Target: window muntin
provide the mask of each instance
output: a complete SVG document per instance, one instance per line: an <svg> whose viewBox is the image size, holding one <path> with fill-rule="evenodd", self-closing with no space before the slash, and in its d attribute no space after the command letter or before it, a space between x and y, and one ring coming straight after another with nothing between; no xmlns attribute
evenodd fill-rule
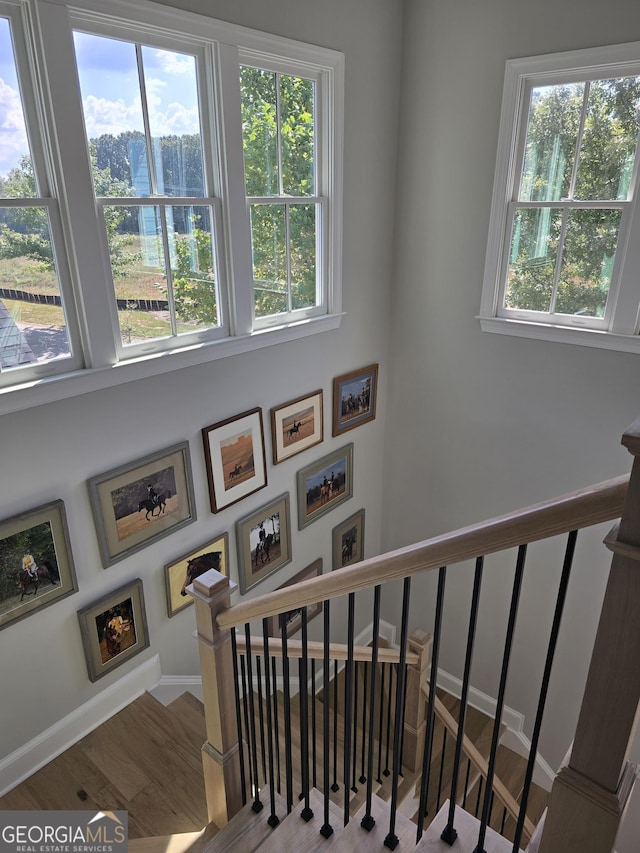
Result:
<svg viewBox="0 0 640 853"><path fill-rule="evenodd" d="M21 91L28 72L19 69L14 43L22 44L22 35L17 18L0 17L0 80L2 111L0 126L0 371L0 387L13 382L11 375L19 374L21 381L36 372L57 372L72 360L72 349L62 291L58 255L62 248L57 204L50 194L41 158L34 158L28 134L25 106ZM32 115L31 125L35 134L36 118Z"/></svg>
<svg viewBox="0 0 640 853"><path fill-rule="evenodd" d="M323 203L318 194L318 177L316 83L313 79L249 65L240 65L245 186L250 214L253 275L253 310L257 322L292 314L314 312L322 306L321 265L323 222Z"/></svg>
<svg viewBox="0 0 640 853"><path fill-rule="evenodd" d="M291 41L150 2L143 7L125 0L113 0L107 13L99 0L79 0L73 7L37 0L0 0L0 16L12 21L25 120L37 195L0 200L0 208L37 207L46 214L72 355L15 371L5 370L0 377L0 407L3 412L111 385L337 328L341 319L341 201L344 59L338 52ZM198 94L201 146L202 193L199 181L186 180L173 189L166 170L177 172L195 149L188 144L170 152L168 160L153 142L160 115L147 105L147 119L140 94L138 111L131 110L135 154L138 135L145 137L142 151L122 182L112 178L109 162L91 155L83 139L85 125L73 33L118 41L126 54L135 46L138 79L145 88L151 61L144 51L168 51L175 66L181 57L192 57ZM284 295L275 314L255 315L252 273L251 209L245 192L239 65L265 66L271 71L312 83L314 91L313 142L313 196L309 178L300 183L302 195L254 197L255 204L284 205L288 280L275 282ZM157 208L147 242L156 241L163 248L148 272L181 279L198 288L214 282L216 327L189 313L201 294L179 294L158 338L150 331L136 338L129 328L121 331L112 271L127 253L127 246L114 247L107 233L107 218L124 220L111 226L140 236L140 225L131 218L139 207ZM192 207L196 223L210 217L203 234L172 232L174 218ZM290 234L292 228L315 246L304 267L299 262L302 256ZM146 169L148 189L159 173L164 194L147 196L138 175ZM24 381L61 373L63 382L28 384ZM173 247L179 234L191 248ZM155 357L168 348L174 350L170 359ZM284 145L284 162L296 159ZM295 284L311 277L315 287ZM61 217L56 199L61 194ZM313 318L313 323L290 322Z"/></svg>
<svg viewBox="0 0 640 853"><path fill-rule="evenodd" d="M76 30L74 38L88 145L92 164L94 186L108 248L121 347L125 349L150 341L178 343L177 339L219 328L221 324L216 254L215 218L205 191L204 150L199 103L196 55ZM153 199L155 204L130 204L133 198Z"/></svg>
<svg viewBox="0 0 640 853"><path fill-rule="evenodd" d="M573 316L594 327L603 326L611 312L609 298L614 288L613 271L621 231L629 214L640 119L640 76L624 77L531 86L520 178L509 214L510 241L499 314L518 317L522 312L540 312L545 322L567 324Z"/></svg>

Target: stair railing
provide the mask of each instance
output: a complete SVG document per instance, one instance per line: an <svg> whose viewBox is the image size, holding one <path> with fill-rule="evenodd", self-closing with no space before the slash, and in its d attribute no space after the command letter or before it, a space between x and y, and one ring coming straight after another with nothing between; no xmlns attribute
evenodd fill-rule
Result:
<svg viewBox="0 0 640 853"><path fill-rule="evenodd" d="M240 780L243 748L231 732L238 717L232 692L227 689L233 680L231 629L302 608L304 629L306 607L319 602L327 602L347 594L350 600L350 625L347 672L353 674L353 620L351 603L356 592L402 578L404 585L401 655L408 655L407 617L410 577L419 572L433 570L496 552L616 518L623 505L628 478L620 477L508 515L366 560L357 565L230 606L230 595L236 584L212 570L194 581L190 591L195 598L208 734L203 754L210 818L221 827L239 808L242 801ZM616 737L616 743L627 742L634 725L628 711L633 703L634 715L640 696L640 675L636 674L631 691L607 678L601 663L597 663L588 683L578 732L594 742L603 729L591 728L583 720L586 708L594 707L600 719L624 720L625 733ZM550 808L548 822L552 829L544 831L541 851L578 851L565 830L561 846L543 847L555 830L555 814L563 812L567 790L574 797L575 790L563 779L562 796L556 795L557 804ZM640 533L631 536L624 518L612 548L618 548L613 560L634 563L635 548L640 555ZM597 681L603 678L616 695L624 692L624 714L608 714L599 698L586 694L603 692ZM400 666L397 679L394 745L403 737L401 728L406 702L405 687L406 667ZM391 821L385 845L392 849L398 844L394 831L395 810L393 804L398 783L400 756L394 755ZM593 766L577 733L576 742L580 767ZM612 632L617 642L624 644L623 631L607 628L600 642L605 645ZM286 661L296 644L287 645L283 619L282 650ZM628 569L617 583L618 595L625 584L633 586ZM640 427L627 446L637 448L640 456ZM632 492L636 516L640 503L640 484ZM640 632L634 645L634 670L640 647ZM590 846L579 848L600 853L611 848ZM631 658L624 652L625 666L615 668L626 673ZM603 614L611 618L611 607L606 599ZM602 749L598 749L598 763L606 764ZM429 748L429 732L425 732L425 755ZM567 773L582 772L570 763ZM585 793L584 789L575 794L578 798ZM640 587L636 607L640 604Z"/></svg>

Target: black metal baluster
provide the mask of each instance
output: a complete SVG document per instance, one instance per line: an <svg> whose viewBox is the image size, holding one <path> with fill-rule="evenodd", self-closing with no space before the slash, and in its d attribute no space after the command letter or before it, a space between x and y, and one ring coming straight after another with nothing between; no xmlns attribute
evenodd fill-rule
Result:
<svg viewBox="0 0 640 853"><path fill-rule="evenodd" d="M330 647L330 603L328 599L323 605L323 620L324 624L323 639L323 762L324 819L324 823L320 830L321 835L327 839L332 835L333 829L329 821L330 809L329 811L330 769L329 765L330 759L329 745L330 729L329 725L330 703L330 682L329 677L330 659L329 655ZM337 708L337 695L335 695L335 703ZM336 760L334 757L334 774ZM335 675L337 685L337 669Z"/></svg>
<svg viewBox="0 0 640 853"><path fill-rule="evenodd" d="M387 665L383 663L381 669L381 689L380 694L379 717L378 746L378 765L376 781L380 786L382 784L381 771L382 738L384 710L385 680Z"/></svg>
<svg viewBox="0 0 640 853"><path fill-rule="evenodd" d="M236 628L232 626L231 633L232 657L233 667L234 687L236 714L236 719L239 749L240 777L243 805L246 805L247 800L246 795L246 782L244 756L241 705L237 653Z"/></svg>
<svg viewBox="0 0 640 853"><path fill-rule="evenodd" d="M375 820L372 816L373 758L376 678L378 662L379 640L380 606L381 587L379 585L374 588L373 636L371 667L370 702L370 713L368 729L367 785L365 813L360 825L369 832L375 824ZM380 714L382 709L380 705Z"/></svg>
<svg viewBox="0 0 640 853"><path fill-rule="evenodd" d="M423 820L427 812L427 800L431 771L431 766L435 725L435 703L442 623L446 577L446 567L441 567L439 570L434 627L432 646L429 688L429 693L427 709L427 724L422 769L422 776L420 792L419 818L416 844L420 842L423 832Z"/></svg>
<svg viewBox="0 0 640 853"><path fill-rule="evenodd" d="M385 753L385 768L382 774L386 777L390 776L389 761L390 750L391 730L391 704L393 675L396 674L396 686L397 684L397 664L391 664L390 669L389 686L387 708L386 742Z"/></svg>
<svg viewBox="0 0 640 853"><path fill-rule="evenodd" d="M470 777L471 763L470 759L468 759L467 764L467 768L465 777L465 781L462 805L463 810L465 808L468 792L469 781Z"/></svg>
<svg viewBox="0 0 640 853"><path fill-rule="evenodd" d="M337 781L337 777L338 729L337 721L338 715L338 661L334 659L334 692L333 715L333 764L334 770L333 783L330 789L334 792L339 791L339 785Z"/></svg>
<svg viewBox="0 0 640 853"><path fill-rule="evenodd" d="M262 674L261 657L256 654L256 665L258 696L259 724L260 741L262 756L263 782L266 786L267 781L267 768L265 742L264 727L264 713L263 704L262 681Z"/></svg>
<svg viewBox="0 0 640 853"><path fill-rule="evenodd" d="M520 545L518 552L504 649L491 745L488 763L484 803L477 844L474 853L485 853L484 848L487 827L490 821L493 792L493 782L495 771L495 763L504 703L505 692L518 608L520 594L522 583L527 546Z"/></svg>
<svg viewBox="0 0 640 853"><path fill-rule="evenodd" d="M504 835L505 826L507 818L508 813L506 807L504 807L501 822L500 831L500 835Z"/></svg>
<svg viewBox="0 0 640 853"><path fill-rule="evenodd" d="M358 676L359 666L358 661L354 661L354 699L353 722L353 747L352 770L352 783L351 790L355 793L357 793L356 779L357 751L357 726L358 704Z"/></svg>
<svg viewBox="0 0 640 853"><path fill-rule="evenodd" d="M273 693L274 699L273 705L274 713L275 752L276 756L277 784L276 789L279 795L281 792L281 776L280 753L278 708L277 689L276 664L275 656L271 658L272 668Z"/></svg>
<svg viewBox="0 0 640 853"><path fill-rule="evenodd" d="M285 731L285 762L286 784L287 813L291 813L293 802L293 780L292 759L291 716L290 679L290 672L287 643L287 630L285 614L279 615L282 645L283 685L284 699L284 711L285 717L284 721Z"/></svg>
<svg viewBox="0 0 640 853"><path fill-rule="evenodd" d="M315 689L315 659L311 659L311 698L312 724L311 728L312 732L312 784L315 789L317 786L317 755L316 732L316 712Z"/></svg>
<svg viewBox="0 0 640 853"><path fill-rule="evenodd" d="M270 657L269 650L269 634L268 632L269 622L268 618L263 618L263 631L265 687L266 699L267 729L268 739L267 743L268 751L268 771L270 794L270 814L267 822L272 828L278 825L279 819L276 813L275 798L274 758L273 743L273 733L271 699L271 682L269 664Z"/></svg>
<svg viewBox="0 0 640 853"><path fill-rule="evenodd" d="M401 752L402 734L404 722L406 677L406 656L408 640L408 626L411 577L404 578L402 618L401 623L400 657L398 671L398 680L396 686L396 696L392 787L390 813L389 831L383 844L392 851L399 845L399 839L395 833L395 828L398 794L398 783L401 767L402 756Z"/></svg>
<svg viewBox="0 0 640 853"><path fill-rule="evenodd" d="M344 784L344 826L349 823L350 775L351 741L351 723L353 678L355 599L355 593L349 593L348 600L347 657L345 672L345 704L344 727L344 754L343 758Z"/></svg>
<svg viewBox="0 0 640 853"><path fill-rule="evenodd" d="M255 714L253 696L254 696L253 683L250 627L249 622L245 626L246 658L248 687L251 751L253 762L253 771L254 801L252 804L252 810L257 813L263 808L259 795L258 761L257 754L257 744L255 728Z"/></svg>
<svg viewBox="0 0 640 853"><path fill-rule="evenodd" d="M248 698L246 676L245 659L244 654L240 656L241 673L243 692L243 708L244 722L247 741L248 756L249 782L250 793L253 797L253 790L254 780L253 778L252 759L253 752L251 743L249 723Z"/></svg>
<svg viewBox="0 0 640 853"><path fill-rule="evenodd" d="M452 774L451 792L449 806L448 822L440 838L451 846L457 837L457 833L454 827L454 822L457 794L459 768L462 751L470 674L481 585L484 557L477 557L476 564L466 654L460 710L458 724L458 736L456 742L456 748Z"/></svg>
<svg viewBox="0 0 640 853"><path fill-rule="evenodd" d="M366 725L367 698L368 676L368 662L364 660L363 665L364 670L363 687L363 701L362 724L361 751L361 774L359 778L360 785L366 783L365 768L365 747Z"/></svg>
<svg viewBox="0 0 640 853"><path fill-rule="evenodd" d="M513 853L518 853L522 836L528 800L537 754L537 748L555 653L575 549L577 531L571 531L568 537L556 604L543 675L541 688L532 737L519 813L515 831Z"/></svg>
<svg viewBox="0 0 640 853"><path fill-rule="evenodd" d="M313 817L313 812L310 807L309 782L309 729L308 706L308 649L307 626L307 607L302 607L301 612L302 640L302 656L300 660L300 694L301 720L301 754L302 776L302 792L304 800L304 806L300 816L307 822Z"/></svg>
<svg viewBox="0 0 640 853"><path fill-rule="evenodd" d="M442 786L447 740L447 729L443 725L443 738L439 773L436 808L436 812L440 810L441 800Z"/></svg>

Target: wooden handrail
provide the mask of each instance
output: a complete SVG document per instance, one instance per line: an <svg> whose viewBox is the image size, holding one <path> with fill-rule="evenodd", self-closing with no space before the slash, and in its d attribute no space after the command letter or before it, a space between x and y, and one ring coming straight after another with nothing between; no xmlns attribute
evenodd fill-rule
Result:
<svg viewBox="0 0 640 853"><path fill-rule="evenodd" d="M382 664L387 663L398 664L400 657L400 651L392 648L378 648L378 663ZM324 656L324 642L307 641L307 655L308 659L322 660ZM347 644L330 643L329 654L331 660L348 660L348 648ZM302 658L302 641L288 639L287 644L287 658ZM373 649L368 646L355 646L353 656L354 661L371 661ZM264 639L259 636L250 636L251 652L255 655L262 655L264 651ZM278 638L269 638L269 653L275 657L282 657L282 640ZM420 656L414 652L406 651L406 662L408 666L417 665L420 661ZM246 654L247 648L246 638L239 636L236 641L237 651L242 654Z"/></svg>
<svg viewBox="0 0 640 853"><path fill-rule="evenodd" d="M615 519L620 516L630 476L624 475L531 506L362 561L356 565L301 582L234 605L217 615L217 625L221 630L271 616L410 576L425 570L432 570L474 558Z"/></svg>
<svg viewBox="0 0 640 853"><path fill-rule="evenodd" d="M493 784L493 791L509 814L517 821L519 816L520 806L501 780L494 775ZM488 771L488 763L476 747L467 736L463 734L463 742L462 747L464 753L474 766L477 771L486 779ZM451 734L457 738L458 734L458 723L448 710L442 701L436 696L434 705L436 715ZM533 834L536 825L526 816L524 822L524 830L530 838Z"/></svg>

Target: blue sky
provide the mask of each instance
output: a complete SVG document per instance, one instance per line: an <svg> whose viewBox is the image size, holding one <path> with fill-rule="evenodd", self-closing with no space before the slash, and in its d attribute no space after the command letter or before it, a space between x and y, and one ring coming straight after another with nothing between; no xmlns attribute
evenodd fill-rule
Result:
<svg viewBox="0 0 640 853"><path fill-rule="evenodd" d="M125 41L75 32L74 37L80 78L85 120L89 139L105 133L117 134L130 130L143 130L141 100L134 45ZM199 132L195 59L191 56L145 46L142 53L152 135L157 136L168 134L189 134ZM29 152L11 42L8 19L0 18L0 174L4 174L17 163L22 155Z"/></svg>

